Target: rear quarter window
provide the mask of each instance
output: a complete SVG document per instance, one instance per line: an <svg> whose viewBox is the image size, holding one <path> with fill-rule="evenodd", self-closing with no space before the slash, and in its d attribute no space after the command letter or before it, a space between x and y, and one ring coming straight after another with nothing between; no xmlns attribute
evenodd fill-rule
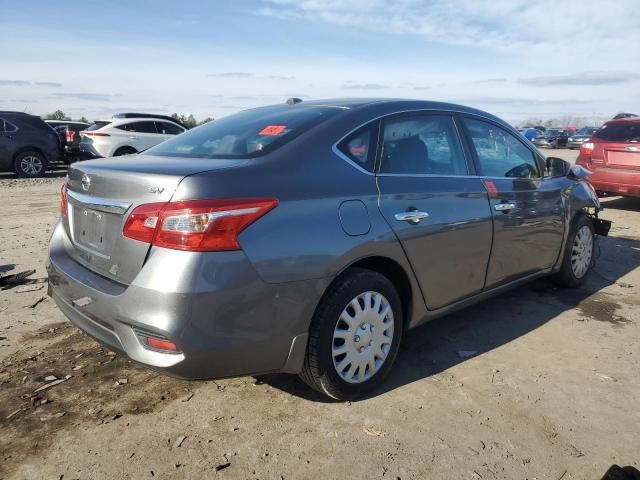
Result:
<svg viewBox="0 0 640 480"><path fill-rule="evenodd" d="M338 150L353 163L362 168L371 172L374 170L375 158L375 147L376 129L377 123L369 126L365 127L350 135L340 142L337 146Z"/></svg>

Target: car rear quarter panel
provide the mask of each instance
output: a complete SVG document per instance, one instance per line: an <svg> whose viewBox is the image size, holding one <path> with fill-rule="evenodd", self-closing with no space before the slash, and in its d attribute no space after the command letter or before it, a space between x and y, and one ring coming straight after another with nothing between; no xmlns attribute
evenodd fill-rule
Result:
<svg viewBox="0 0 640 480"><path fill-rule="evenodd" d="M239 239L242 248L258 274L265 282L275 284L318 279L325 285L358 260L374 256L386 257L400 265L410 279L414 310L411 314L412 319L421 316L425 308L423 299L405 255L394 234L378 210L378 192L374 175L362 172L339 157L331 150L331 146L349 131L348 124L340 128L324 129L330 132L315 131L313 135L302 136L268 156L255 159L247 165L195 175L185 179L178 188L173 199L253 197L276 197L279 205L240 234ZM365 208L359 209L367 218L360 221L357 233L341 226L340 205L351 200L361 201ZM370 229L359 228L364 224L370 224ZM320 298L308 300L317 303Z"/></svg>

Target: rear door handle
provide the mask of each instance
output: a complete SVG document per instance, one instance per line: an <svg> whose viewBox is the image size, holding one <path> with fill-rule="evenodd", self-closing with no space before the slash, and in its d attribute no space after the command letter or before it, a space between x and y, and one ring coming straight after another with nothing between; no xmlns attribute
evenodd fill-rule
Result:
<svg viewBox="0 0 640 480"><path fill-rule="evenodd" d="M516 207L515 203L501 203L493 205L496 211L507 212L516 208Z"/></svg>
<svg viewBox="0 0 640 480"><path fill-rule="evenodd" d="M429 214L426 212L415 210L398 213L394 215L395 219L399 221L405 221L413 224L417 224L421 220L429 217Z"/></svg>
<svg viewBox="0 0 640 480"><path fill-rule="evenodd" d="M136 136L129 136L130 139L138 139L138 137Z"/></svg>

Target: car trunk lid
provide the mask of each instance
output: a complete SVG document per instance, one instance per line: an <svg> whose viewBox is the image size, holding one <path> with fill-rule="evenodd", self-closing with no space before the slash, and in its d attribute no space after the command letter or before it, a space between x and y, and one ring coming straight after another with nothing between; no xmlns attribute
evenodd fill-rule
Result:
<svg viewBox="0 0 640 480"><path fill-rule="evenodd" d="M94 272L126 285L131 283L144 264L150 245L124 236L122 230L128 215L140 204L170 201L181 181L187 176L202 172L235 166L243 162L235 160L213 160L158 157L147 155L138 155L134 157L124 157L76 163L69 170L67 187L68 213L63 223L70 241L69 252L75 260Z"/></svg>

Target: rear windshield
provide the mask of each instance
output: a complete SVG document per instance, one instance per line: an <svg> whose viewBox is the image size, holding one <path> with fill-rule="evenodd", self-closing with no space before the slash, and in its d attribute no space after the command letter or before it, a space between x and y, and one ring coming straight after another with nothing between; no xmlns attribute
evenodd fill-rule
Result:
<svg viewBox="0 0 640 480"><path fill-rule="evenodd" d="M595 137L606 141L632 142L636 142L640 141L640 123L610 123L604 125L598 130L594 134Z"/></svg>
<svg viewBox="0 0 640 480"><path fill-rule="evenodd" d="M86 129L87 131L91 131L99 129L105 127L105 126L110 124L112 122L104 121L96 121L87 128Z"/></svg>
<svg viewBox="0 0 640 480"><path fill-rule="evenodd" d="M280 106L252 109L213 121L164 142L146 151L145 154L161 156L207 158L251 158L267 154L283 145L297 136L340 112L340 108L326 107L305 108L299 107Z"/></svg>

